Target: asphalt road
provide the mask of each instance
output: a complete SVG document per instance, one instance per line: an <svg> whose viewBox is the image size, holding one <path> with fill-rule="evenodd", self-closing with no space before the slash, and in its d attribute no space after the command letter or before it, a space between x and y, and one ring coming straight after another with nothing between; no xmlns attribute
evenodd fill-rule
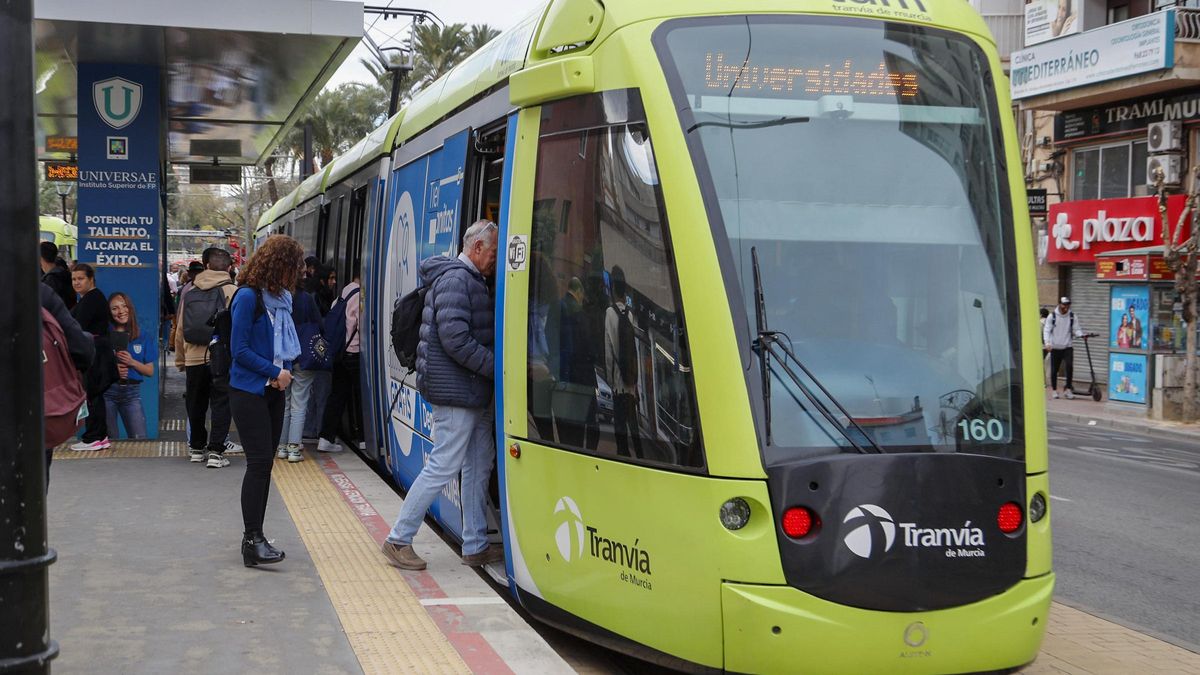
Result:
<svg viewBox="0 0 1200 675"><path fill-rule="evenodd" d="M1150 633L1194 651L1200 651L1200 444L1073 424L1052 423L1050 427L1050 462L1051 510L1057 578L1056 599L1117 622Z"/></svg>

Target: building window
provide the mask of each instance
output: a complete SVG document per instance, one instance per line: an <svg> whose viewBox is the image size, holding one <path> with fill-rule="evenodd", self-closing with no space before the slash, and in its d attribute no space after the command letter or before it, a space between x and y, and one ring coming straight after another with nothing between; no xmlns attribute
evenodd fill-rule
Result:
<svg viewBox="0 0 1200 675"><path fill-rule="evenodd" d="M697 470L705 466L696 419L690 357L677 289L668 228L651 141L635 89L569 98L544 106L538 152L529 268L528 393L531 438L565 449L627 461Z"/></svg>
<svg viewBox="0 0 1200 675"><path fill-rule="evenodd" d="M1075 150L1073 156L1072 200L1123 198L1145 194L1146 176L1147 144L1144 140Z"/></svg>

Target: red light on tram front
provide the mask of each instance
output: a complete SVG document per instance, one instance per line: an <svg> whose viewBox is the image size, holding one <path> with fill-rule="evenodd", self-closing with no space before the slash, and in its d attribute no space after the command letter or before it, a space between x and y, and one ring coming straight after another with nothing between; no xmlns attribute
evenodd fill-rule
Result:
<svg viewBox="0 0 1200 675"><path fill-rule="evenodd" d="M1020 506L1014 502L1008 502L1001 506L997 517L997 521L999 528L1003 533L1010 534L1017 531L1021 527L1023 519L1023 514Z"/></svg>
<svg viewBox="0 0 1200 675"><path fill-rule="evenodd" d="M812 531L815 520L816 520L812 513L805 507L790 507L784 513L782 519L782 527L786 535L792 538L797 539L805 537Z"/></svg>

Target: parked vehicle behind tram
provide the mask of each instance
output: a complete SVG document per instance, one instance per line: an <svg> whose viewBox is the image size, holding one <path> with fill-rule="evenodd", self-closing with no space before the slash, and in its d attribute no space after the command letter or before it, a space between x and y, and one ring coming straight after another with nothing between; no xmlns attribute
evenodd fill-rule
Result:
<svg viewBox="0 0 1200 675"><path fill-rule="evenodd" d="M286 197L264 217L259 234L287 231L346 279L362 272L364 329L361 425L366 454L407 487L430 448L429 407L389 348L388 330L393 303L416 286L419 261L459 250L462 230L479 218L499 219L504 260L497 282L497 536L508 554L502 582L534 616L609 646L682 668L762 672L963 672L1015 668L1037 656L1052 594L1045 424L1037 352L1033 258L1009 98L993 42L979 17L963 3L938 0L794 2L555 0L417 94L397 116ZM430 512L452 536L462 532L457 486L451 485Z"/></svg>

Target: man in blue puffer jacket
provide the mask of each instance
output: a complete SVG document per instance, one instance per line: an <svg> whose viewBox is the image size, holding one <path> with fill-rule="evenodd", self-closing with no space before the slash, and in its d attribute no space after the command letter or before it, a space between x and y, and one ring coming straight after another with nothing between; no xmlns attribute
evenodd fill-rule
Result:
<svg viewBox="0 0 1200 675"><path fill-rule="evenodd" d="M425 297L417 356L417 384L425 399L432 404L434 446L427 461L408 492L399 515L382 548L390 563L402 569L425 570L427 563L415 553L412 543L427 510L445 486L461 473L460 497L463 515L463 563L472 566L503 562L503 547L489 547L486 529L487 489L495 456L493 419L494 335L494 302L485 280L495 274L498 232L495 224L482 219L471 226L464 235L463 252L456 258L441 256L426 259L419 268L422 282L429 287Z"/></svg>

